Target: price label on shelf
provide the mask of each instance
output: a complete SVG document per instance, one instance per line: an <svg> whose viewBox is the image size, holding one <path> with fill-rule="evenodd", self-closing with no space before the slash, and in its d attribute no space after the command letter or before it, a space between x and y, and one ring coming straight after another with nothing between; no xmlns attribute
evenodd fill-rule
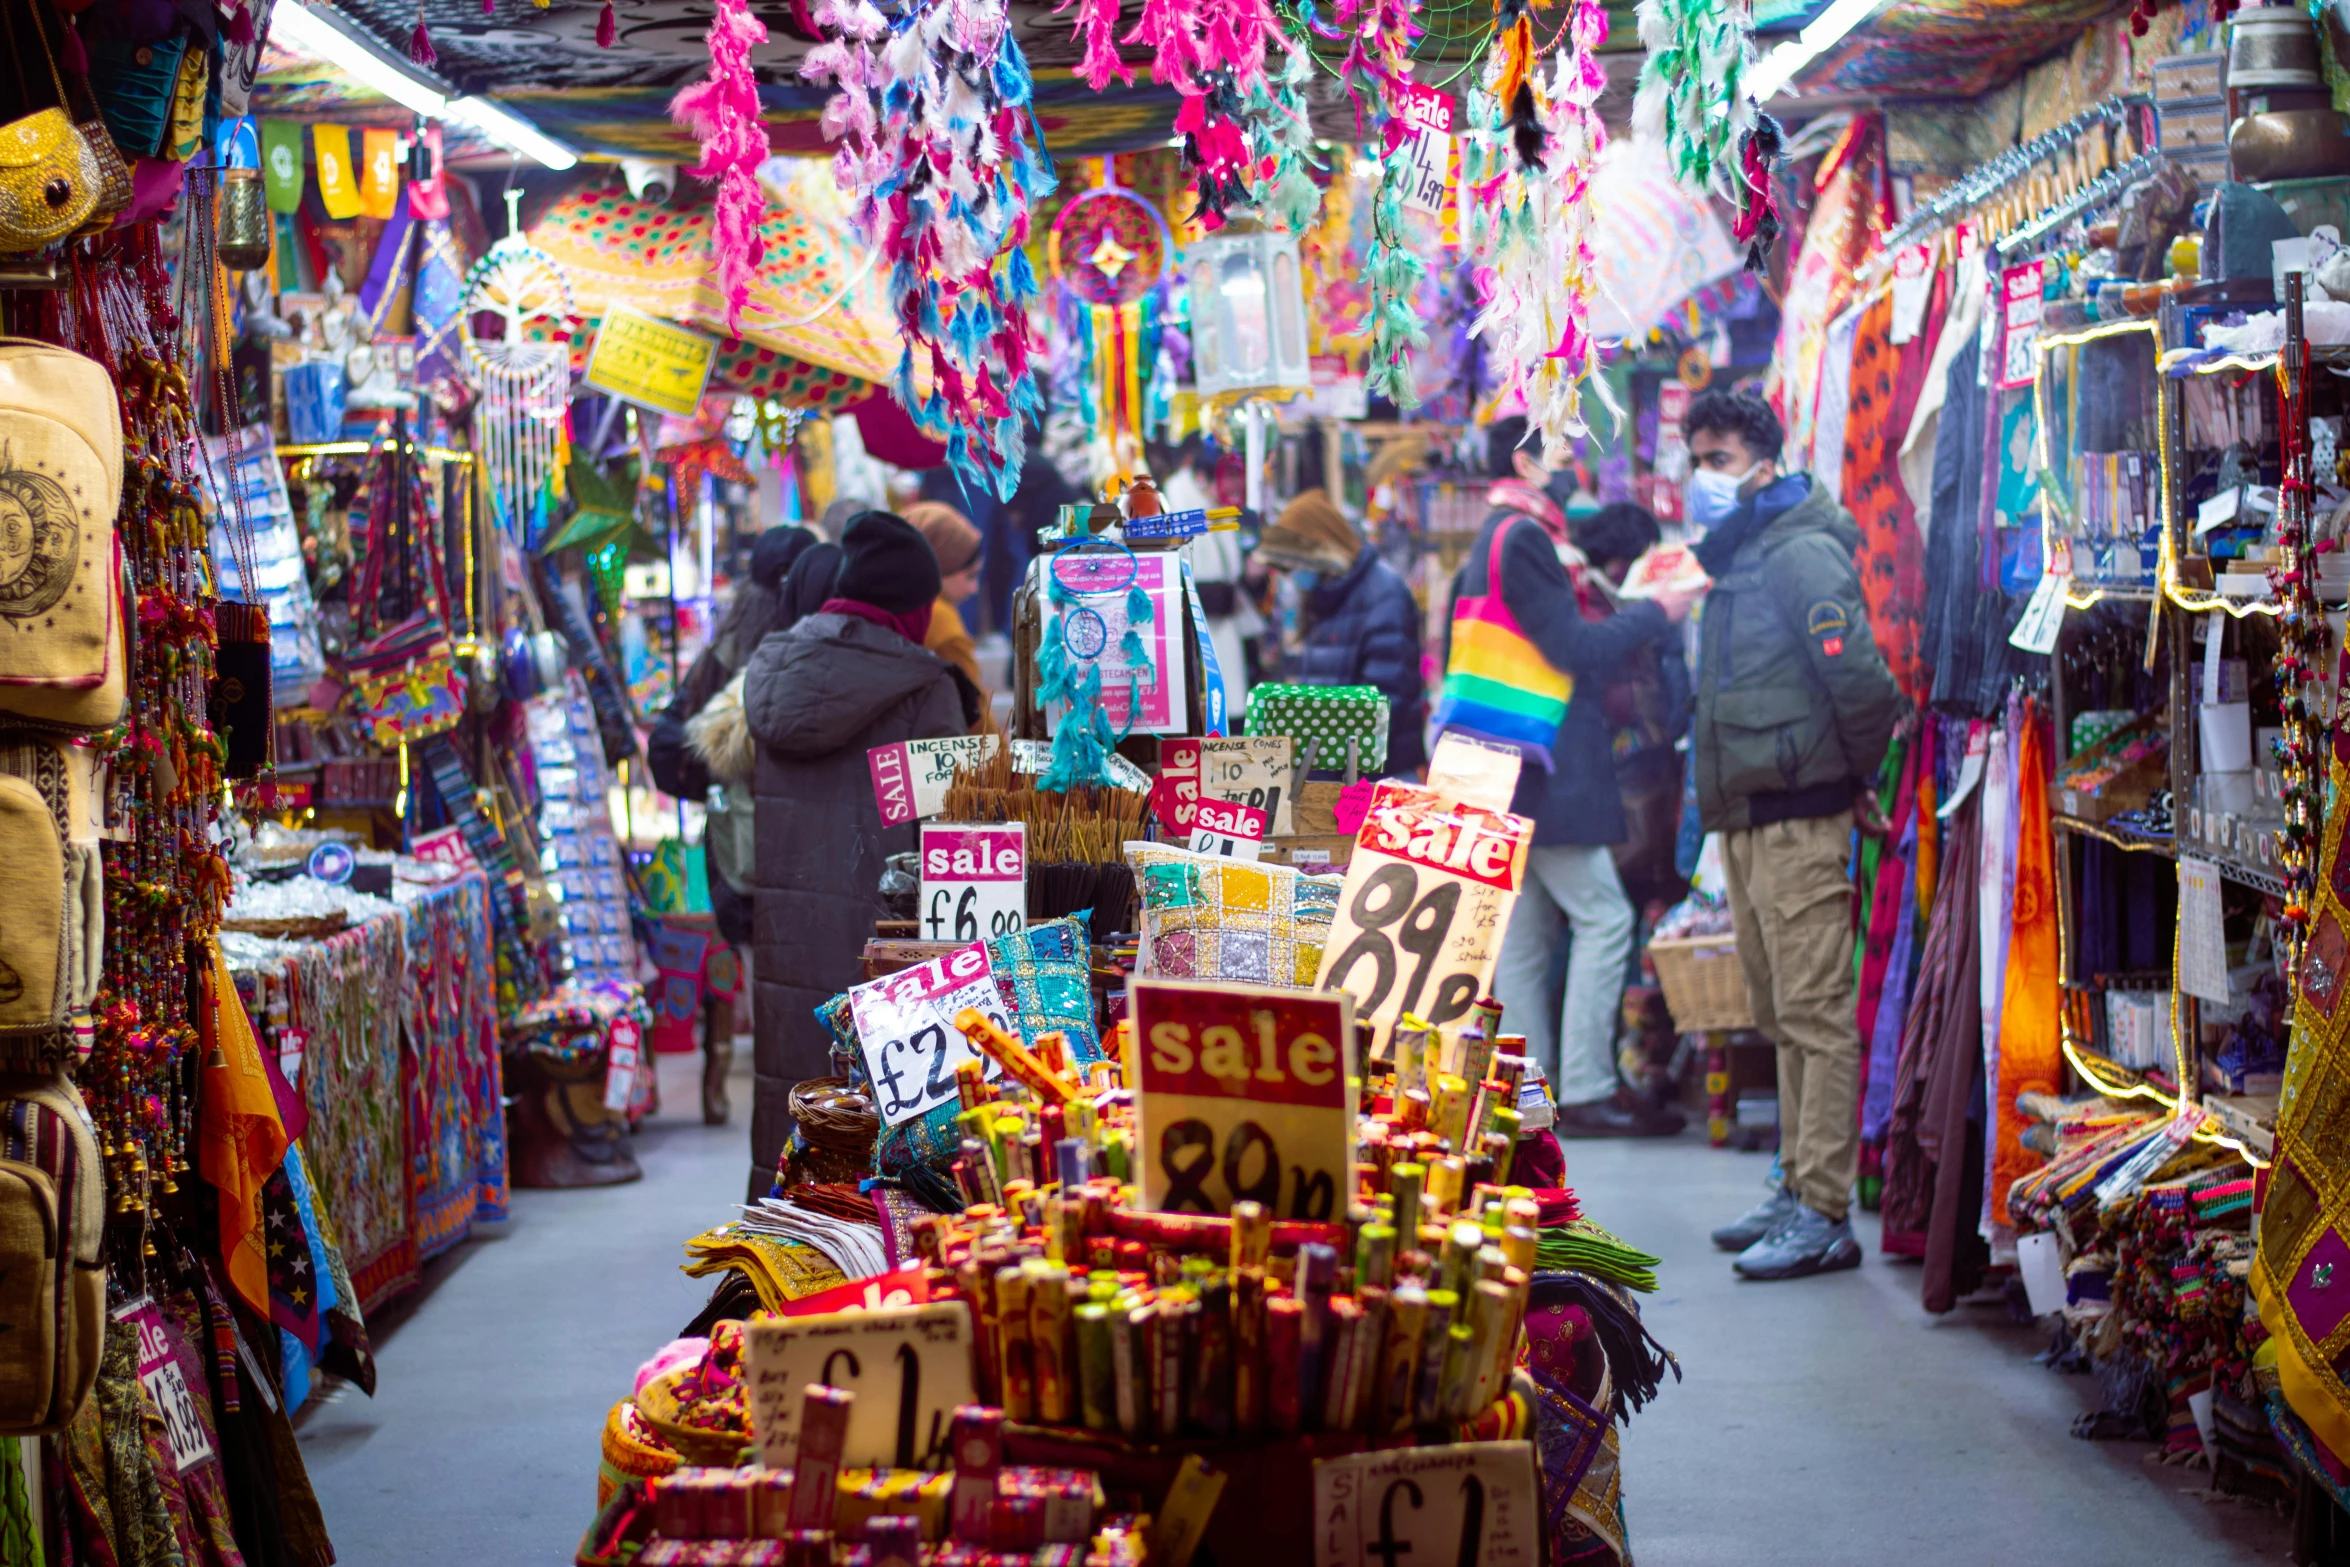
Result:
<svg viewBox="0 0 2350 1567"><path fill-rule="evenodd" d="M1407 1012L1442 1027L1460 1021L1490 985L1492 969L1522 878L1533 825L1528 819L1464 801L1437 788L1394 780L1380 781L1361 825L1321 964L1317 988L1351 994L1357 1016L1376 1025L1376 1052L1384 1057L1394 1025Z"/></svg>
<svg viewBox="0 0 2350 1567"><path fill-rule="evenodd" d="M1315 1567L1386 1567L1399 1562L1454 1562L1464 1567L1533 1567L1541 1559L1539 1494L1532 1443L1519 1441L1463 1443L1358 1454L1314 1463Z"/></svg>
<svg viewBox="0 0 2350 1567"><path fill-rule="evenodd" d="M1266 833L1267 813L1253 806L1219 799L1206 799L1198 802L1188 848L1193 852L1250 860L1259 858Z"/></svg>
<svg viewBox="0 0 2350 1567"><path fill-rule="evenodd" d="M956 1301L755 1321L748 1327L746 1348L749 1418L761 1466L787 1470L796 1463L805 1388L816 1383L855 1393L839 1463L844 1467L922 1468L930 1457L943 1454L954 1408L977 1401L972 1365L972 1327L968 1304Z"/></svg>
<svg viewBox="0 0 2350 1567"><path fill-rule="evenodd" d="M1026 842L1024 822L973 825L925 824L920 830L920 936L927 941L974 941L1017 932L1025 927Z"/></svg>
<svg viewBox="0 0 2350 1567"><path fill-rule="evenodd" d="M975 1051L951 1020L964 1008L976 1008L1009 1034L1019 1033L996 985L984 945L977 943L851 989L848 995L861 1053L884 1125L897 1126L957 1097L955 1070L965 1060L982 1060L990 1080L1001 1078L1001 1065Z"/></svg>
<svg viewBox="0 0 2350 1567"><path fill-rule="evenodd" d="M1278 1218L1325 1221L1343 1216L1352 1180L1356 1112L1348 1080L1355 1072L1351 998L1288 989L1138 978L1129 983L1139 1086L1135 1101L1143 1208L1151 1211L1226 1214L1236 1200L1257 1200Z"/></svg>
<svg viewBox="0 0 2350 1567"><path fill-rule="evenodd" d="M141 1296L115 1309L114 1317L134 1330L138 1345L138 1377L151 1409L164 1427L176 1473L184 1475L214 1457L214 1449L206 1433L205 1424L158 1308L151 1297Z"/></svg>
<svg viewBox="0 0 2350 1567"><path fill-rule="evenodd" d="M1288 836L1294 832L1292 802L1292 740L1288 736L1211 738L1200 741L1200 795L1203 800L1212 798L1245 804L1266 812L1269 822L1268 837Z"/></svg>

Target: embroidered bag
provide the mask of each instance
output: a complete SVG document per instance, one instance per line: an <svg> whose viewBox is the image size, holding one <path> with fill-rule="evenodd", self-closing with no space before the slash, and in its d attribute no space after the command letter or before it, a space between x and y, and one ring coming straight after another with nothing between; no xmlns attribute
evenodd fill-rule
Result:
<svg viewBox="0 0 2350 1567"><path fill-rule="evenodd" d="M73 1083L62 1075L0 1080L8 1095L0 1101L0 1321L9 1331L0 1334L0 1435L59 1431L82 1408L94 1384L105 1331L105 1295L103 1174L91 1119Z"/></svg>
<svg viewBox="0 0 2350 1567"><path fill-rule="evenodd" d="M1437 734L1452 732L1518 750L1526 762L1548 769L1552 764L1552 747L1573 695L1573 676L1553 667L1526 635L1501 593L1504 542L1515 526L1540 524L1506 517L1493 528L1487 563L1487 592L1460 596L1454 603L1450 657L1436 717Z"/></svg>
<svg viewBox="0 0 2350 1567"><path fill-rule="evenodd" d="M105 368L92 359L43 343L0 338L0 711L16 711L15 693L27 689L87 692L104 685L113 671L110 584L114 571L114 526L122 485L122 443L118 399ZM119 698L100 723L85 713L52 721L99 728L119 715Z"/></svg>

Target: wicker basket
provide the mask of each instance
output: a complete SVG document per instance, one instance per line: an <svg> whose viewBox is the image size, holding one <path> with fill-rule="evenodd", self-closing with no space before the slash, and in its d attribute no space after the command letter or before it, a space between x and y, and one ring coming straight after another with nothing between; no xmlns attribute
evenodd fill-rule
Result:
<svg viewBox="0 0 2350 1567"><path fill-rule="evenodd" d="M1753 1028L1754 1020L1734 936L1721 935L1652 940L1647 949L1677 1031L1684 1033Z"/></svg>

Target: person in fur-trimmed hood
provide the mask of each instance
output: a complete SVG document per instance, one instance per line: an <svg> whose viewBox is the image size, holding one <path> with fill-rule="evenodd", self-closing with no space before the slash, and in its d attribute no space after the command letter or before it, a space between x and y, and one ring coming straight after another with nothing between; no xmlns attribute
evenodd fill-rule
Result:
<svg viewBox="0 0 2350 1567"><path fill-rule="evenodd" d="M828 1040L814 1009L858 980L858 957L885 907L878 887L888 855L915 849L913 826L882 827L867 756L878 745L966 734L977 717L977 692L952 666L921 646L943 580L930 546L916 529L893 514L867 510L843 530L839 574L819 610L762 642L744 672L741 707L757 753L752 775L757 835L750 878L754 901L753 996L755 1059L751 1194L766 1195L792 1130L788 1095L801 1080L829 1073Z"/></svg>

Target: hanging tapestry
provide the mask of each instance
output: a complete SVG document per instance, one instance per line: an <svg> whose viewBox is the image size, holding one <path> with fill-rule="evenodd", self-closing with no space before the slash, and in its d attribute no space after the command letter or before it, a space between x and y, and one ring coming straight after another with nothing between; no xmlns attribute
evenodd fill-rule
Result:
<svg viewBox="0 0 2350 1567"><path fill-rule="evenodd" d="M2066 1071L2061 1042L2056 918L2049 811L2049 728L2036 703L2024 704L2015 769L2016 808L2011 933L2007 946L1996 1073L1988 1082L1996 1122L1989 1158L1989 1199L1995 1250L2014 1241L2006 1203L2009 1185L2046 1162L2021 1144L2021 1136L2034 1122L2017 1108L2018 1097L2030 1093L2062 1094Z"/></svg>
<svg viewBox="0 0 2350 1567"><path fill-rule="evenodd" d="M475 1217L503 1218L507 1192L503 1096L486 876L475 870L403 908L408 959L402 997L410 1049L409 1130L418 1259L428 1259L463 1239Z"/></svg>

